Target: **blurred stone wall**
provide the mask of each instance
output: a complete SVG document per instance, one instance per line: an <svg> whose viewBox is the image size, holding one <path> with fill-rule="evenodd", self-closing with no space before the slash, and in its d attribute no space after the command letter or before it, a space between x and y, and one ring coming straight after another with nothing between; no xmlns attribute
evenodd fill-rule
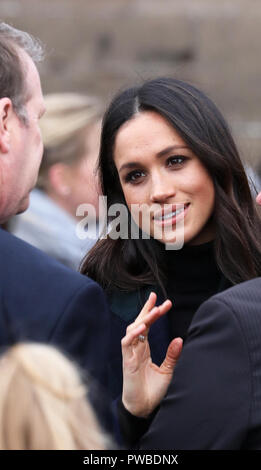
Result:
<svg viewBox="0 0 261 470"><path fill-rule="evenodd" d="M154 76L165 75L186 79L200 87L210 95L221 109L232 125L246 159L258 166L261 159L261 51L261 0L0 0L0 18L19 28L27 30L40 38L46 45L46 62L40 67L44 92L65 91L79 91L103 95L105 104L118 89Z"/></svg>

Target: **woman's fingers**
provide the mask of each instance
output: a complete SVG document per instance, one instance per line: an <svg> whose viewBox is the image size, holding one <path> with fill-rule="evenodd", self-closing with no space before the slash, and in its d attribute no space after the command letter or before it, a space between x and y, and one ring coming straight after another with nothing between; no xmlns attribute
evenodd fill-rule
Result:
<svg viewBox="0 0 261 470"><path fill-rule="evenodd" d="M123 337L121 343L123 348L131 346L134 340L137 339L140 334L144 333L145 329L146 331L146 326L144 323L140 323L142 324L138 325L127 333L125 337Z"/></svg>
<svg viewBox="0 0 261 470"><path fill-rule="evenodd" d="M153 308L151 312L150 312L145 316L143 317L142 321L146 326L148 330L153 323L154 323L162 316L171 308L172 304L170 300L166 300L164 303L159 306Z"/></svg>
<svg viewBox="0 0 261 470"><path fill-rule="evenodd" d="M134 328L126 334L126 335L121 341L123 360L125 361L132 358L132 346L134 346L139 341L138 336L141 335L145 335L146 329L146 325L143 323Z"/></svg>
<svg viewBox="0 0 261 470"><path fill-rule="evenodd" d="M122 348L122 353L126 359L132 356L132 352L130 346L136 346L139 341L142 343L138 338L141 334L147 339L148 334L150 326L161 316L165 314L171 307L172 303L168 300L167 300L158 307L154 307L140 322L135 321L135 322L128 326L125 337L121 340Z"/></svg>
<svg viewBox="0 0 261 470"><path fill-rule="evenodd" d="M160 368L161 372L166 373L172 373L179 358L182 351L183 343L183 342L182 338L174 338L176 339L172 340L168 348L165 359L161 365Z"/></svg>
<svg viewBox="0 0 261 470"><path fill-rule="evenodd" d="M147 313L143 313L142 317L139 315L133 323L128 326L126 332L127 334L139 325L139 324L144 323L145 323L148 330L150 327L156 320L169 311L172 306L172 302L170 300L166 300L159 306L153 307L152 310Z"/></svg>
<svg viewBox="0 0 261 470"><path fill-rule="evenodd" d="M162 315L166 313L168 311L169 311L172 306L172 302L168 299L165 301L159 306L158 307L160 310L160 314Z"/></svg>
<svg viewBox="0 0 261 470"><path fill-rule="evenodd" d="M137 317L134 322L127 327L127 332L131 331L134 328L143 321L143 318L151 311L155 305L157 299L157 295L153 292L151 292L148 299L144 305L141 311Z"/></svg>
<svg viewBox="0 0 261 470"><path fill-rule="evenodd" d="M157 296L155 292L151 292L148 299L144 305L140 313L136 319L136 321L141 319L150 312L155 305L157 298Z"/></svg>

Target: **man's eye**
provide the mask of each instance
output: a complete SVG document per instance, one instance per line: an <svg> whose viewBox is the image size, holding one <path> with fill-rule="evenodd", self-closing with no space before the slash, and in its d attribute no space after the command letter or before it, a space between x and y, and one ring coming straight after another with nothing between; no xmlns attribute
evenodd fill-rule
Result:
<svg viewBox="0 0 261 470"><path fill-rule="evenodd" d="M125 179L125 183L126 182L134 183L137 182L140 178L145 176L145 173L137 170L138 171L133 171L126 175Z"/></svg>

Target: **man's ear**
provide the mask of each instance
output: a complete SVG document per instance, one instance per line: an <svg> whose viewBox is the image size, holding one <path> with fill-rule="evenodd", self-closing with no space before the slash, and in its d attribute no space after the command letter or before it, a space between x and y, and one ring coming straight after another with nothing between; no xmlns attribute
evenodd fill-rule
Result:
<svg viewBox="0 0 261 470"><path fill-rule="evenodd" d="M10 148L10 136L9 125L10 121L13 116L13 107L12 102L9 98L5 97L5 98L0 99L0 152L3 153L8 153Z"/></svg>

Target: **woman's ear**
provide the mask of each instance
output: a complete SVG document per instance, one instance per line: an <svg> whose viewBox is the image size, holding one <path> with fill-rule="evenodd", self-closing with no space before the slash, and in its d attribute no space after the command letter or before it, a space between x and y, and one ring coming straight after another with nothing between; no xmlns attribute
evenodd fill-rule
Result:
<svg viewBox="0 0 261 470"><path fill-rule="evenodd" d="M10 125L9 125L13 116L13 108L12 101L8 98L4 98L0 99L0 152L3 153L8 153L10 149Z"/></svg>
<svg viewBox="0 0 261 470"><path fill-rule="evenodd" d="M261 205L261 193L260 191L256 198L256 201L258 205Z"/></svg>

